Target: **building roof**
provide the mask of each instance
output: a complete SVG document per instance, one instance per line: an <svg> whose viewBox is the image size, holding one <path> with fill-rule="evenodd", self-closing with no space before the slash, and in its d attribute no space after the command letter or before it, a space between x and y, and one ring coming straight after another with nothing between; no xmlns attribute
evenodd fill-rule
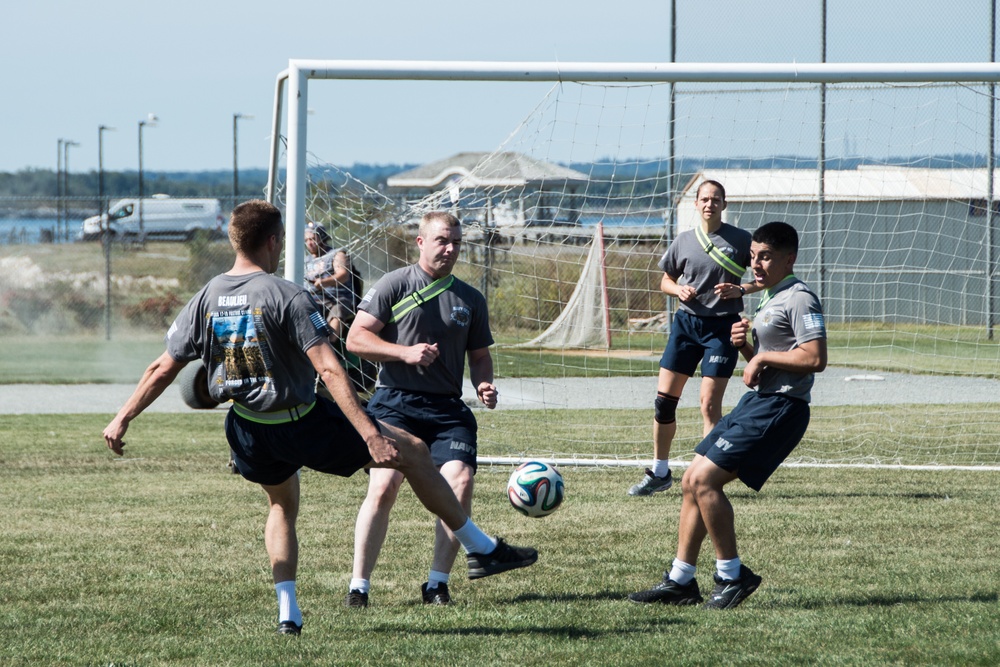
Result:
<svg viewBox="0 0 1000 667"><path fill-rule="evenodd" d="M450 183L456 183L463 188L508 187L522 187L530 185L581 183L590 180L586 174L516 152L462 152L447 158L426 164L398 174L387 179L387 187L406 189L426 189L437 190Z"/></svg>
<svg viewBox="0 0 1000 667"><path fill-rule="evenodd" d="M831 170L825 172L825 201L986 199L987 194L987 171L983 169L944 169L866 166L853 170ZM705 180L714 180L723 184L729 202L816 201L819 196L819 171L815 169L709 169L698 173L687 185L682 196L693 197L699 184ZM998 190L1000 170L994 170L994 192L1000 194Z"/></svg>

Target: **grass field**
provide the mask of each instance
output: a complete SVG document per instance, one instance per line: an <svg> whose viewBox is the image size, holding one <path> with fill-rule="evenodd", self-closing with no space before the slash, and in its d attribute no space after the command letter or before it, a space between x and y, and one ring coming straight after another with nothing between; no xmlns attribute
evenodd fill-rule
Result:
<svg viewBox="0 0 1000 667"><path fill-rule="evenodd" d="M6 416L0 424L0 491L5 509L0 518L0 664L7 665L516 665L730 664L735 665L994 665L1000 663L1000 580L997 576L1000 486L991 472L781 469L759 495L737 486L732 490L742 557L765 578L760 591L731 613L630 604L625 595L656 582L673 553L679 497L675 490L645 500L625 497L640 471L563 469L569 494L565 506L548 519L528 520L510 509L502 492L509 468L484 468L477 477L476 514L484 529L539 548L539 563L521 572L468 583L463 565L456 566L452 586L455 606L429 609L418 602L431 548L430 519L408 491L401 495L373 584L372 607L361 612L341 607L350 570L353 520L366 488L363 474L345 480L304 472L299 593L306 626L301 639L275 636L276 606L263 545L264 497L258 488L227 472L220 413L146 414L132 426L125 460L108 453L99 437L108 416ZM707 546L697 575L704 591L708 587L713 563ZM608 410L601 419L612 426L616 415Z"/></svg>

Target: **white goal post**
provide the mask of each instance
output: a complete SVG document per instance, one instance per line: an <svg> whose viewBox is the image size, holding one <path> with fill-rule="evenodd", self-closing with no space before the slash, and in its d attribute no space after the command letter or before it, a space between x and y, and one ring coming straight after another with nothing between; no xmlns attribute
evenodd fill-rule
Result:
<svg viewBox="0 0 1000 667"><path fill-rule="evenodd" d="M608 63L293 60L276 78L267 198L285 210L284 277L302 283L306 219L323 221L362 264L366 281L412 260L412 221L430 207L460 210L466 234L460 271L478 284L489 300L502 405L542 411L553 421L545 437L521 437L530 419L496 410L479 436L495 461L514 461L527 454L563 463L641 466L650 456L656 365L675 304L660 293L656 261L678 232L693 224L693 195L702 179L720 180L729 193L728 222L750 230L771 219L787 219L801 234L796 272L821 296L831 331L831 368L817 379L814 404L834 411L818 411L789 465L971 465L982 469L1000 465L1000 397L1000 345L993 333L1000 304L995 149L997 63ZM419 167L377 189L324 160L306 140L338 135L318 117L308 116L313 81L546 82L553 85L537 104L515 106L520 125L482 128L493 149L461 164L462 177L433 183ZM496 175L517 158L536 166L562 189L533 191L534 200ZM671 456L684 462L700 435L701 420L684 417ZM592 413L602 407L632 411L628 427ZM690 384L680 404L696 415L698 388ZM838 155L827 133L844 143ZM729 389L746 390L735 376ZM837 452L822 449L834 439Z"/></svg>
<svg viewBox="0 0 1000 667"><path fill-rule="evenodd" d="M621 83L742 82L840 83L887 82L910 83L948 82L1000 82L1000 63L627 63L434 61L310 60L291 59L287 69L278 74L275 89L267 195L270 201L274 200L282 133L280 127L285 99L287 103L286 255L285 276L292 281L302 282L304 262L304 235L306 196L306 152L309 83L313 80L375 80L589 82Z"/></svg>

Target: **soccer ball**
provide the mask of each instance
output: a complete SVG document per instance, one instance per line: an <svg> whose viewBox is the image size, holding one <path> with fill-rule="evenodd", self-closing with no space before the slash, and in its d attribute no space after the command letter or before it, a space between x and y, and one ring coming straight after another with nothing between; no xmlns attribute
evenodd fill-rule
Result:
<svg viewBox="0 0 1000 667"><path fill-rule="evenodd" d="M537 518L546 516L554 512L563 502L565 493L563 477L553 466L539 461L529 461L523 463L514 470L508 481L507 492L510 503L516 510L529 517Z"/></svg>

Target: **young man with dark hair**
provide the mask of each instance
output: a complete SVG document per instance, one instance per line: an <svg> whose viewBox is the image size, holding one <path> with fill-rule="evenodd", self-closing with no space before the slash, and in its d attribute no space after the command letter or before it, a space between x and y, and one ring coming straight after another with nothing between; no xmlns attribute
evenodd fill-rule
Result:
<svg viewBox="0 0 1000 667"><path fill-rule="evenodd" d="M296 522L300 501L299 471L302 467L346 477L363 468L391 467L405 474L420 501L452 530L468 553L470 571L486 576L532 564L538 558L535 549L514 547L486 535L473 523L433 463L425 446L403 430L374 420L363 409L329 342L330 330L315 301L302 286L275 276L283 248L284 230L279 210L265 201L249 201L234 208L228 229L237 256L229 272L215 277L187 303L166 334L166 351L147 368L135 391L102 433L109 449L121 456L129 424L165 390L188 361L206 364L210 394L219 402L233 401L224 425L236 470L249 481L260 484L270 504L264 533L279 607L279 634L299 635L303 623L295 592L298 555ZM336 402L315 395L315 373L319 374Z"/></svg>
<svg viewBox="0 0 1000 667"><path fill-rule="evenodd" d="M676 557L660 583L647 590L628 595L632 602L684 605L701 603L702 599L694 574L703 539L710 537L716 556L715 587L704 607L714 609L734 608L758 588L762 579L741 562L737 549L733 508L724 491L724 486L737 479L757 492L799 443L808 426L810 393L815 375L827 366L826 330L819 298L792 273L798 250L798 236L795 229L783 222L769 222L753 233L750 264L755 284L764 290L752 324L745 318L732 325L730 343L748 361L742 376L746 385L756 391L747 392L737 404L696 447L694 459L684 475Z"/></svg>

